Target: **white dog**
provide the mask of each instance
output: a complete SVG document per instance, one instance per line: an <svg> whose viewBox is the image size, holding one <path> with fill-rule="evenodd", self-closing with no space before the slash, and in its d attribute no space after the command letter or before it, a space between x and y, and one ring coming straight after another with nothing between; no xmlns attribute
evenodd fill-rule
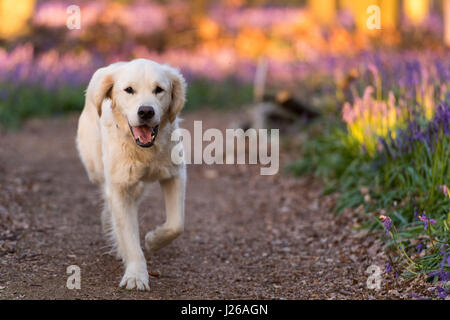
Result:
<svg viewBox="0 0 450 320"><path fill-rule="evenodd" d="M144 236L146 248L151 252L165 246L178 236L184 230L184 206L186 173L185 164L177 165L171 161L171 150L179 142L171 141L171 133L178 128L177 117L185 102L186 83L182 75L174 68L144 59L138 59L128 62L120 62L100 69L95 72L87 88L85 106L79 120L77 136L77 147L82 161L91 181L101 186L104 194L105 204L102 214L103 229L111 234L118 255L124 262L126 269L119 286L129 289L149 290L147 265L140 243L137 212L139 199L147 182L159 181L164 194L166 210L166 222Z"/></svg>

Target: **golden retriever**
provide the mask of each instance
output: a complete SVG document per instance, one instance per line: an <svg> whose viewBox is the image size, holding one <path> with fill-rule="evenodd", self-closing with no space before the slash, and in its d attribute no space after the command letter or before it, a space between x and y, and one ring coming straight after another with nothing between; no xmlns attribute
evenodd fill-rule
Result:
<svg viewBox="0 0 450 320"><path fill-rule="evenodd" d="M99 184L103 192L105 205L102 214L102 223L104 231L110 234L118 257L122 259L125 265L125 273L119 285L128 289L149 290L147 264L140 243L138 220L138 201L141 197L146 183L159 181L165 198L166 222L144 236L146 248L151 252L165 246L178 236L184 230L184 206L186 175L185 163L175 164L171 159L171 150L179 142L171 140L172 132L178 128L177 116L183 107L185 100L186 82L177 69L145 59L137 59L129 62L118 62L97 70L92 77L86 91L85 105L79 119L77 137L76 141L79 154L91 182Z"/></svg>

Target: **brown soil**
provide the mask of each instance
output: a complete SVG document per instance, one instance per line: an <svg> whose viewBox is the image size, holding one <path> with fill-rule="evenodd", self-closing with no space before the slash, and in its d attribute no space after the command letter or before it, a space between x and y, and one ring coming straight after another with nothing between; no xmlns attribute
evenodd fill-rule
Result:
<svg viewBox="0 0 450 320"><path fill-rule="evenodd" d="M359 222L354 212L337 217L332 211L333 197L320 197L321 184L311 178L296 178L281 170L276 176L260 176L258 166L235 165L189 165L186 207L186 230L177 240L154 255L147 254L151 292L129 291L117 288L123 272L122 262L107 254L108 248L100 226L101 200L96 186L90 184L76 153L74 142L77 117L32 121L19 131L0 134L0 299L286 299L350 299L409 298L409 282L397 283L382 275L382 289L378 291L368 289L366 269L372 264L380 265L382 271L386 262L378 235L356 230ZM163 201L159 186L154 184L140 208L141 235L164 221ZM203 120L203 127L225 127L234 115L206 112L187 114L183 126L190 128L194 120ZM66 267L77 264L81 269L81 290L66 289ZM282 148L281 166L286 165L293 157ZM415 283L415 290L421 285Z"/></svg>

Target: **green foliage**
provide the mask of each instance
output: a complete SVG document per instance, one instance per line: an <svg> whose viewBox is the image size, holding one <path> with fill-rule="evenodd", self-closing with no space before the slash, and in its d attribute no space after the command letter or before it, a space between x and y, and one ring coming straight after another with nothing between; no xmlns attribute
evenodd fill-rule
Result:
<svg viewBox="0 0 450 320"><path fill-rule="evenodd" d="M2 92L2 96L0 102L0 126L8 128L16 128L26 119L33 117L39 117L64 113L81 110L84 103L84 88L78 87L72 87L64 86L57 90L50 92L39 86L23 86L19 88L14 88L5 84L0 87Z"/></svg>
<svg viewBox="0 0 450 320"><path fill-rule="evenodd" d="M339 194L336 210L338 213L347 208L356 208L362 206L367 223L366 227L373 229L381 229L382 225L378 217L381 214L389 216L398 233L391 233L386 239L388 246L398 253L390 261L406 274L414 274L418 272L428 272L439 269L443 258L440 250L442 245L448 244L450 231L450 197L443 194L441 186L450 181L450 135L440 135L434 151L423 141L416 141L409 152L397 154L383 159L380 153L372 158L352 144L345 129L336 124L324 130L319 134L311 137L303 149L303 157L289 167L297 175L311 173L322 178L326 185L326 193L335 192ZM424 223L418 217L425 212L428 218L434 219L437 223L431 223L424 231ZM416 247L418 243L423 243L425 255L418 255Z"/></svg>
<svg viewBox="0 0 450 320"><path fill-rule="evenodd" d="M0 86L0 126L5 127L10 129L19 127L24 120L34 117L42 117L81 111L84 105L84 93L85 87L64 86L52 90L46 89L38 85L23 85L18 88L3 82ZM238 83L231 79L219 83L204 79L199 79L189 83L187 94L186 111L194 110L202 107L221 108L237 107L252 101L253 90L251 85Z"/></svg>
<svg viewBox="0 0 450 320"><path fill-rule="evenodd" d="M216 82L209 79L198 79L188 84L187 99L185 108L188 110L194 110L200 107L222 108L237 107L252 101L253 97L253 87L248 84L238 82L233 79L228 79L221 82Z"/></svg>

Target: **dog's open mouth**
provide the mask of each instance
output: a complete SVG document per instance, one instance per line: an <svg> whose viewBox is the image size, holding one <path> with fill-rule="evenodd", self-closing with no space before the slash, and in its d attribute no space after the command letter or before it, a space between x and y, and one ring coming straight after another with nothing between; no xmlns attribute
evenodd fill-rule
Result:
<svg viewBox="0 0 450 320"><path fill-rule="evenodd" d="M151 127L147 125L143 125L139 126L133 126L135 127L130 126L130 128L132 135L135 140L136 144L141 147L146 148L150 147L154 144L158 131L159 125L157 125L153 127Z"/></svg>

